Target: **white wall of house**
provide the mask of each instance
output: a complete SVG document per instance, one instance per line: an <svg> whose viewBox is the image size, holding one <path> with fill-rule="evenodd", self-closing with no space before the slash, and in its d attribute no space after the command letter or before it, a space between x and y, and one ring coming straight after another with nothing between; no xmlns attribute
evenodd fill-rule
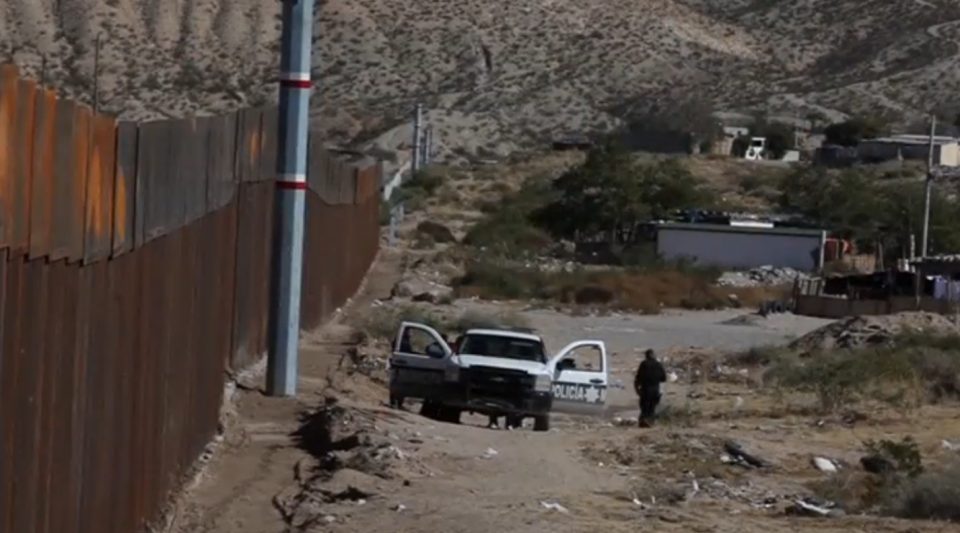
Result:
<svg viewBox="0 0 960 533"><path fill-rule="evenodd" d="M939 161L935 161L935 164L954 167L956 166L960 166L960 145L957 143L950 143L948 144L941 145L938 157Z"/></svg>
<svg viewBox="0 0 960 533"><path fill-rule="evenodd" d="M714 266L726 268L745 269L768 265L779 267L787 267L803 271L811 271L818 268L821 234L788 234L780 232L763 233L759 231L720 231L662 227L657 233L657 250L661 257L668 260L687 258L705 266Z"/></svg>

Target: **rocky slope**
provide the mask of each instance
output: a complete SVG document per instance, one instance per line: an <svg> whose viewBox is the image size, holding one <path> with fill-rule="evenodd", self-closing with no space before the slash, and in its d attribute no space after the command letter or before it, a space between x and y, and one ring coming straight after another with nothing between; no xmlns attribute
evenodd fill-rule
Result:
<svg viewBox="0 0 960 533"><path fill-rule="evenodd" d="M442 146L475 154L505 154L562 133L612 125L619 118L611 111L630 101L645 105L666 96L709 100L725 111L745 111L758 106L786 116L805 117L814 112L831 116L860 109L884 110L913 116L935 106L951 105L960 83L957 73L960 35L960 4L947 0L870 1L786 0L570 0L386 2L382 0L327 0L318 11L314 58L317 81L313 112L316 124L341 141L378 138L391 147L408 138L406 122L414 101L423 100ZM101 35L100 85L105 109L129 118L160 117L226 109L274 99L280 1L253 0L0 0L0 59L7 55L49 84L88 99L91 92L95 41Z"/></svg>

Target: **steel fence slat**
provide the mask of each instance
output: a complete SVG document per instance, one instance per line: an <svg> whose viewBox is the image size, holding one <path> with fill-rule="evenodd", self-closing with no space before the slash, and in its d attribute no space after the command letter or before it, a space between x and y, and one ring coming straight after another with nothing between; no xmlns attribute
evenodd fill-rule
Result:
<svg viewBox="0 0 960 533"><path fill-rule="evenodd" d="M13 185L16 178L15 160L18 155L16 151L15 139L18 134L17 128L16 113L18 102L18 72L14 64L0 65L0 250L8 247L12 240L15 215L14 210Z"/></svg>
<svg viewBox="0 0 960 533"><path fill-rule="evenodd" d="M265 109L262 114L261 123L260 144L261 150L259 176L259 180L264 181L272 181L276 179L277 175L277 162L279 143L278 135L279 121L279 110L277 106L272 106Z"/></svg>
<svg viewBox="0 0 960 533"><path fill-rule="evenodd" d="M136 211L141 199L137 192L139 146L139 138L140 128L137 123L129 122L119 122L117 132L117 142L113 202L113 223L111 255L115 257L134 249L138 232L138 228Z"/></svg>
<svg viewBox="0 0 960 533"><path fill-rule="evenodd" d="M92 118L89 164L85 196L84 219L84 235L83 258L85 264L107 258L111 255L114 224L114 189L116 177L117 157L117 122L110 117L99 115Z"/></svg>
<svg viewBox="0 0 960 533"><path fill-rule="evenodd" d="M47 267L46 259L41 259L28 262L24 272L24 288L26 292L23 304L17 311L25 316L20 325L17 350L11 353L21 354L16 386L17 394L14 404L16 416L13 473L14 484L17 488L14 494L12 510L13 520L11 531L15 533L36 532L38 497L40 487L39 478L42 399L44 363L43 355L46 336L41 324L45 325L47 297L46 283Z"/></svg>
<svg viewBox="0 0 960 533"><path fill-rule="evenodd" d="M16 119L16 135L14 142L16 157L12 160L14 176L12 193L13 205L13 223L10 243L11 251L17 255L26 253L29 245L30 229L31 185L33 177L33 161L34 153L36 109L38 94L35 82L21 79L18 85L18 105Z"/></svg>
<svg viewBox="0 0 960 533"><path fill-rule="evenodd" d="M62 178L63 190L68 191L65 212L62 216L67 219L67 229L63 231L63 238L67 253L66 257L72 261L82 261L84 257L85 225L85 218L87 183L90 166L90 157L93 117L91 110L85 106L77 105L74 112L74 129L72 137L72 167Z"/></svg>
<svg viewBox="0 0 960 533"><path fill-rule="evenodd" d="M49 257L52 262L67 257L70 250L72 211L75 195L73 186L77 163L74 159L75 154L74 139L78 128L76 103L65 99L57 99L56 104L55 137L53 171L51 186L47 193L52 197L49 201L51 211L47 215L45 223L49 227L50 240Z"/></svg>
<svg viewBox="0 0 960 533"><path fill-rule="evenodd" d="M16 443L15 422L18 369L22 359L18 357L5 356L0 358L0 445L0 513L0 531L12 531L13 525L12 520L15 489L14 467ZM23 318L21 311L21 304L24 293L21 277L23 261L19 258L11 258L9 252L0 252L4 259L2 275L3 289L1 317L0 354L13 354L18 347L20 330L19 323Z"/></svg>
<svg viewBox="0 0 960 533"><path fill-rule="evenodd" d="M55 93L51 91L43 91L38 94L35 110L34 131L32 158L32 170L30 192L30 213L28 253L31 258L44 257L50 253L52 236L51 223L53 204L55 149L57 142L57 101Z"/></svg>

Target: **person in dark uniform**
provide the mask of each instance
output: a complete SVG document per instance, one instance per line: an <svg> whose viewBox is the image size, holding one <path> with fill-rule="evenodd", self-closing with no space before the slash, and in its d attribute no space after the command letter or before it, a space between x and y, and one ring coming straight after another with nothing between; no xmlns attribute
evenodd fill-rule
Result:
<svg viewBox="0 0 960 533"><path fill-rule="evenodd" d="M638 422L640 427L649 427L654 423L656 410L661 398L661 384L665 382L667 378L664 366L657 360L653 349L648 349L645 353L645 358L640 364L635 375L634 388L639 397L639 403L640 413Z"/></svg>

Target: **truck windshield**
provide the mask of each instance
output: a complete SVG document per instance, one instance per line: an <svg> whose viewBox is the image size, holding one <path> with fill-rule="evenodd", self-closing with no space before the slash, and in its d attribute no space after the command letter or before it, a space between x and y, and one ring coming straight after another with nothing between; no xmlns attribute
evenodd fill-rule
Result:
<svg viewBox="0 0 960 533"><path fill-rule="evenodd" d="M546 358L542 343L536 340L525 339L506 336L472 334L462 337L457 353L472 355L495 357L540 362L545 364Z"/></svg>

